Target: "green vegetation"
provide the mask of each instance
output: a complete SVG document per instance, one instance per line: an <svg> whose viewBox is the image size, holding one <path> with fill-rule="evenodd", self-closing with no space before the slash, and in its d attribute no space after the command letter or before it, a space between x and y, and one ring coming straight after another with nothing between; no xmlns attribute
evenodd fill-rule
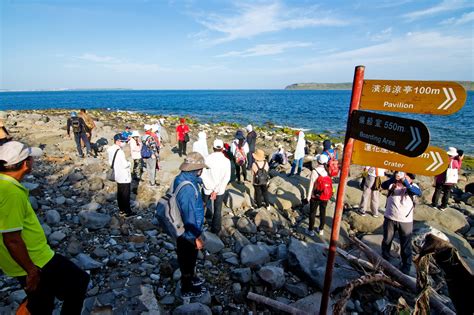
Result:
<svg viewBox="0 0 474 315"><path fill-rule="evenodd" d="M343 83L297 83L289 85L284 88L287 90L352 90L352 83L348 82ZM474 81L455 81L464 87L468 91L474 91Z"/></svg>
<svg viewBox="0 0 474 315"><path fill-rule="evenodd" d="M462 169L472 171L474 171L474 157L468 156L464 156L462 164Z"/></svg>

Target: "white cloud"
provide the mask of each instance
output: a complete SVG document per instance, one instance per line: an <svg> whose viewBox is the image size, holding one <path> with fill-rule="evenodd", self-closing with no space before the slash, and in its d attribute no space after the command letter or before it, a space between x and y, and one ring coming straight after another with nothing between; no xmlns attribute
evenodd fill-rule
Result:
<svg viewBox="0 0 474 315"><path fill-rule="evenodd" d="M384 41L390 39L392 34L392 27L387 28L377 33L373 34L369 32L368 35L369 39L372 41Z"/></svg>
<svg viewBox="0 0 474 315"><path fill-rule="evenodd" d="M260 56L275 55L280 54L286 51L287 49L303 47L308 47L313 44L306 42L283 42L285 43L269 44L260 44L248 49L241 51L232 51L216 56L217 57L251 57Z"/></svg>
<svg viewBox="0 0 474 315"><path fill-rule="evenodd" d="M288 8L277 2L265 4L241 4L237 5L237 14L230 16L219 14L207 14L198 18L198 22L204 26L209 31L225 34L217 39L210 40L210 44L218 44L244 38L250 38L265 33L274 32L287 29L295 29L318 26L340 26L348 24L347 20L338 19L330 16L330 13L318 11L316 7L302 8ZM203 32L199 32L199 35L209 35ZM205 40L210 38L202 38Z"/></svg>
<svg viewBox="0 0 474 315"><path fill-rule="evenodd" d="M126 60L110 56L100 56L96 54L92 53L85 53L81 55L73 57L73 58L100 66L100 67L112 70L116 72L125 73L138 73L145 74L169 71L169 69L160 66L160 65L152 63L141 63L133 62ZM71 69L71 64L65 64L64 66ZM74 64L75 69L81 66L80 65Z"/></svg>
<svg viewBox="0 0 474 315"><path fill-rule="evenodd" d="M411 21L421 18L431 16L445 12L452 11L467 7L472 6L472 4L468 4L463 0L443 0L442 2L436 5L426 9L411 12L402 16Z"/></svg>
<svg viewBox="0 0 474 315"><path fill-rule="evenodd" d="M99 56L95 54L89 53L85 53L83 54L74 58L79 59L85 61L101 63L118 63L122 62L121 60L114 57L106 56Z"/></svg>
<svg viewBox="0 0 474 315"><path fill-rule="evenodd" d="M472 22L473 20L474 22L474 11L471 12L463 14L459 19L453 17L445 20L440 23L443 25L460 25Z"/></svg>

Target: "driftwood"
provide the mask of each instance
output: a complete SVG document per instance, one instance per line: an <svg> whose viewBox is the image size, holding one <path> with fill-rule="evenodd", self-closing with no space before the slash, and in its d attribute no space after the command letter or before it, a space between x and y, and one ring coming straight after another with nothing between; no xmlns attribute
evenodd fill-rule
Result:
<svg viewBox="0 0 474 315"><path fill-rule="evenodd" d="M303 311L285 304L269 298L264 296L249 292L247 296L248 299L254 301L258 303L264 304L273 308L279 311L282 311L290 314L297 315L311 315L308 313ZM315 311L315 315L319 314Z"/></svg>
<svg viewBox="0 0 474 315"><path fill-rule="evenodd" d="M408 276L404 274L396 268L389 262L382 258L379 254L374 251L364 243L355 237L351 238L367 256L372 263L381 265L380 266L386 274L405 287L410 291L417 294L416 279L412 277ZM439 313L444 314L450 314L455 315L455 312L445 305L445 301L441 298L439 294L430 288L429 290L430 300L430 306Z"/></svg>
<svg viewBox="0 0 474 315"><path fill-rule="evenodd" d="M338 254L339 254L352 264L361 268L362 269L375 270L378 268L371 263L365 260L359 258L347 252L340 248L336 248Z"/></svg>
<svg viewBox="0 0 474 315"><path fill-rule="evenodd" d="M397 283L390 278L383 274L373 274L371 275L365 275L355 280L354 280L347 284L338 302L334 306L333 310L333 314L337 315L344 314L347 303L351 296L353 290L359 286L371 283L378 282L383 282L395 287L402 287Z"/></svg>

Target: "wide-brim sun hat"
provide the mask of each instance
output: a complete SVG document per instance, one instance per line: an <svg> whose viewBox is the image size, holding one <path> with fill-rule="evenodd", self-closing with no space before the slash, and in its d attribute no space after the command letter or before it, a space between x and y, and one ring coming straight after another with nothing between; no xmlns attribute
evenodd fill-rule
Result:
<svg viewBox="0 0 474 315"><path fill-rule="evenodd" d="M179 169L182 171L192 171L199 170L204 168L208 168L208 167L205 163L204 157L199 153L197 152L192 152L187 155L187 156L184 161L180 166Z"/></svg>
<svg viewBox="0 0 474 315"><path fill-rule="evenodd" d="M449 147L447 153L448 155L453 157L458 156L457 149L454 147Z"/></svg>
<svg viewBox="0 0 474 315"><path fill-rule="evenodd" d="M263 150L259 149L257 149L255 153L252 154L255 160L258 161L264 161L265 159L265 154Z"/></svg>
<svg viewBox="0 0 474 315"><path fill-rule="evenodd" d="M134 130L131 135L131 137L140 137L140 135L138 131Z"/></svg>

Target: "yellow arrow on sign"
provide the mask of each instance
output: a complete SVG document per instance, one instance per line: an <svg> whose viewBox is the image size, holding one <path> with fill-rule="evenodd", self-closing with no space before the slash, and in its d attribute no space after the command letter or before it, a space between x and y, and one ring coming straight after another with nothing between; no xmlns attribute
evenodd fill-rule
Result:
<svg viewBox="0 0 474 315"><path fill-rule="evenodd" d="M391 170L398 170L426 176L434 176L439 174L446 170L449 164L449 158L446 152L440 148L432 146L429 146L422 154L417 157L412 158L384 149L377 146L360 141L354 139L354 147L351 161L354 164L371 166L383 168Z"/></svg>
<svg viewBox="0 0 474 315"><path fill-rule="evenodd" d="M465 103L467 95L465 89L459 84L455 82L432 81L382 80L364 80L360 105L360 109L413 113L440 115L449 115L454 113L461 109Z"/></svg>

